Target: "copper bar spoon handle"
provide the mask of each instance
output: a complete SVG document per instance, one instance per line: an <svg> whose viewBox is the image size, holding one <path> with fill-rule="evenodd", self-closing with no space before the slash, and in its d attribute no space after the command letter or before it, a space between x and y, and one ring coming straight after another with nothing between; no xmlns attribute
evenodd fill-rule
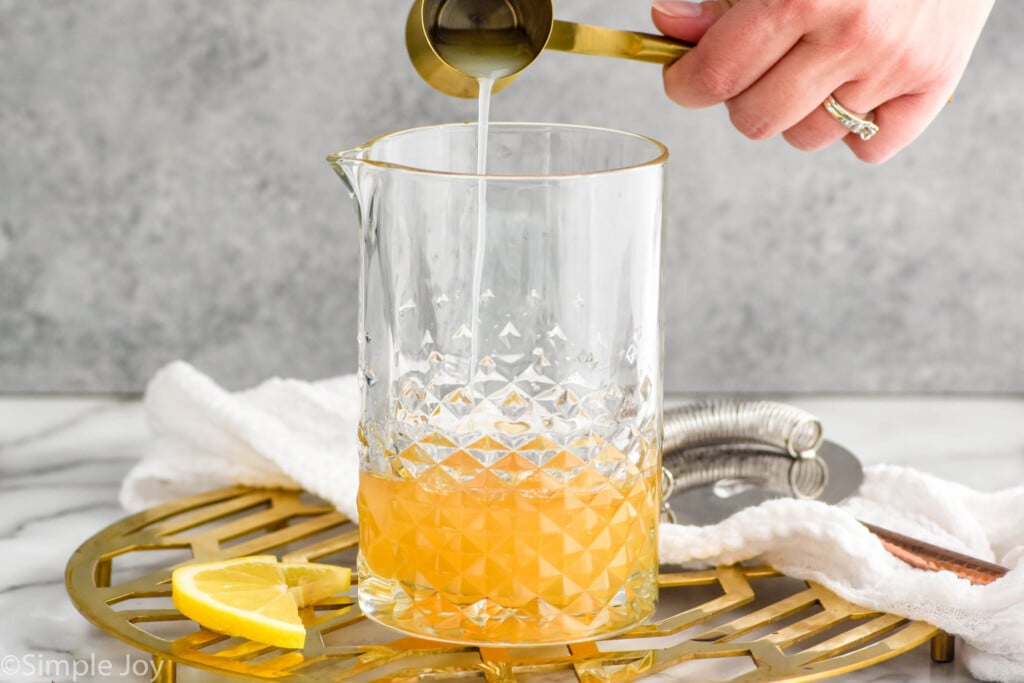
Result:
<svg viewBox="0 0 1024 683"><path fill-rule="evenodd" d="M883 546L888 552L912 567L932 571L948 571L977 585L987 585L1002 577L1010 570L1006 567L924 542L865 522L861 522L865 527L881 540Z"/></svg>

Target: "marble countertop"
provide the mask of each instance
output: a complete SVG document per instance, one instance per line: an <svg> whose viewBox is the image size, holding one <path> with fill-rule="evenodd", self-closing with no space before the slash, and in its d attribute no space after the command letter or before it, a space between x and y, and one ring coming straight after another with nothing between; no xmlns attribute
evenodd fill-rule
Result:
<svg viewBox="0 0 1024 683"><path fill-rule="evenodd" d="M134 683L153 680L153 670L146 656L91 626L72 606L64 590L63 573L68 556L87 538L124 515L117 501L119 483L146 446L149 437L140 403L128 400L0 397L0 559L0 682L9 683L36 681L116 681ZM829 438L849 448L867 464L882 462L904 464L987 491L1024 483L1024 400L806 397L789 401L820 416ZM842 677L847 681L972 681L960 663L933 665L924 646L888 662ZM220 681L208 674L180 668L179 681Z"/></svg>

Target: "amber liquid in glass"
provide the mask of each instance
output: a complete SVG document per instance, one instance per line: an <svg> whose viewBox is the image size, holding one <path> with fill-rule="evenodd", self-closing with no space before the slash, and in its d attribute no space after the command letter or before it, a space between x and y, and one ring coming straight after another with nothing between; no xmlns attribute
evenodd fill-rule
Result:
<svg viewBox="0 0 1024 683"><path fill-rule="evenodd" d="M390 474L361 473L358 503L360 516L359 600L365 612L376 620L401 630L451 642L509 645L577 641L625 630L654 613L657 597L656 525L659 497L655 448L632 459L591 434L564 448L541 436L513 448L489 435L459 449L442 434L434 434L401 452ZM421 463L424 469L413 476L403 463ZM578 448L591 453L588 463L573 453ZM434 446L450 454L440 460Z"/></svg>

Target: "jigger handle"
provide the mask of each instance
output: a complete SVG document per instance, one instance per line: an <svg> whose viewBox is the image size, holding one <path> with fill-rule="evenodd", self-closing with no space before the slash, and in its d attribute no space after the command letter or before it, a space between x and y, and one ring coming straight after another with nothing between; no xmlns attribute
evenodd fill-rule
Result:
<svg viewBox="0 0 1024 683"><path fill-rule="evenodd" d="M549 49L586 55L621 58L654 63L669 64L675 61L691 49L694 44L676 40L659 35L614 29L590 25L555 20L545 49Z"/></svg>

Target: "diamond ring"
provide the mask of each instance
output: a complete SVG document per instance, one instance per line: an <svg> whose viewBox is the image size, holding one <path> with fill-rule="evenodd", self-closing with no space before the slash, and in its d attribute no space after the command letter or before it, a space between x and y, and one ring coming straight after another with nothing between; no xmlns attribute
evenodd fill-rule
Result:
<svg viewBox="0 0 1024 683"><path fill-rule="evenodd" d="M857 135L863 140L868 140L878 132L879 128L876 124L860 115L854 113L847 109L836 100L831 94L823 103L825 110L837 121L851 132Z"/></svg>

